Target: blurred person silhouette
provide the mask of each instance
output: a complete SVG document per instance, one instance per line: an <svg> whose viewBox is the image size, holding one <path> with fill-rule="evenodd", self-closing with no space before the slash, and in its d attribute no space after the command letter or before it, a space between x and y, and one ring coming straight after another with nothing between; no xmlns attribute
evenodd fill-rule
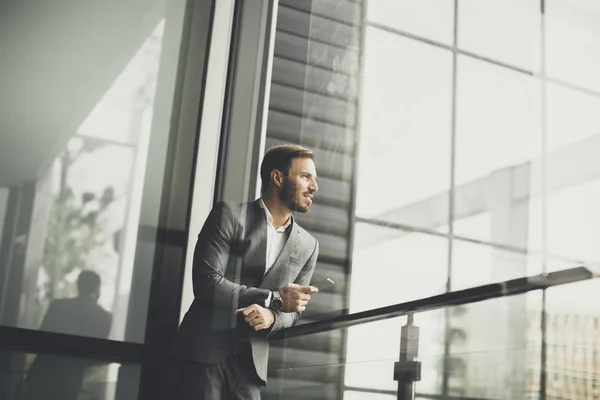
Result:
<svg viewBox="0 0 600 400"><path fill-rule="evenodd" d="M78 296L74 298L58 299L52 301L40 327L40 330L88 337L107 338L111 327L112 315L96 303L100 296L101 278L97 273L89 270L84 270L79 274L77 282ZM35 357L27 376L24 399L29 400L39 399L50 400L77 400L82 384L85 370L88 366L95 364L92 360L80 357L71 357L45 354L41 354Z"/></svg>

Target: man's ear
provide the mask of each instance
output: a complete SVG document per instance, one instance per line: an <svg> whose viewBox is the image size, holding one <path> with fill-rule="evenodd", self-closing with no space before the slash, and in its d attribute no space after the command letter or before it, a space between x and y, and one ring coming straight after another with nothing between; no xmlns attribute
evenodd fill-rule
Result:
<svg viewBox="0 0 600 400"><path fill-rule="evenodd" d="M283 174L280 170L275 169L271 171L271 178L272 182L276 187L281 188L283 184L284 178Z"/></svg>

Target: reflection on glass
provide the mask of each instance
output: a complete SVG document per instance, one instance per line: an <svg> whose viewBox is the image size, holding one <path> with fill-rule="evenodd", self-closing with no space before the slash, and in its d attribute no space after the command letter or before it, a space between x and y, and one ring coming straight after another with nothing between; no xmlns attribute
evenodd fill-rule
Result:
<svg viewBox="0 0 600 400"><path fill-rule="evenodd" d="M539 389L540 355L541 339L540 330L541 292L531 292L525 295L490 300L483 302L449 308L450 323L448 373L449 394L462 397L506 399L522 399L532 395L538 395Z"/></svg>
<svg viewBox="0 0 600 400"><path fill-rule="evenodd" d="M545 18L547 51L546 56L547 72L548 76L569 82L596 91L600 90L600 77L597 72L600 68L600 47L598 43L600 39L600 5L597 1L574 0L547 0Z"/></svg>
<svg viewBox="0 0 600 400"><path fill-rule="evenodd" d="M38 400L55 399L66 400L101 399L105 400L122 399L117 394L117 386L120 393L127 393L137 399L137 388L139 384L140 367L136 365L117 364L95 359L44 354L33 354L17 352L7 352L1 354L3 362L8 363L10 374L5 376L0 376L0 380L7 384L0 391L5 394L7 400ZM126 366L127 373L122 372Z"/></svg>
<svg viewBox="0 0 600 400"><path fill-rule="evenodd" d="M540 258L523 251L512 251L492 246L454 240L452 260L452 290L457 290L529 276L540 274L543 270Z"/></svg>
<svg viewBox="0 0 600 400"><path fill-rule="evenodd" d="M444 292L447 278L448 242L446 238L417 233L412 233L359 222L355 228L355 237L351 283L350 311L355 312L418 299L439 294Z"/></svg>
<svg viewBox="0 0 600 400"><path fill-rule="evenodd" d="M450 0L376 0L378 1L367 1L367 20L369 21L432 40L446 44L451 45L453 41L454 13L454 1Z"/></svg>
<svg viewBox="0 0 600 400"><path fill-rule="evenodd" d="M494 62L486 62L459 53L457 62L455 154L450 139L452 96L450 53L406 37L411 35L452 45L454 2L368 1L363 73L356 215L364 221L369 219L444 233L448 231L448 211L452 212L451 290L456 290L583 265L600 266L598 239L600 222L600 164L597 157L600 147L599 98L594 92L600 91L600 3L586 0L547 0L543 18L538 0L466 0L458 2L458 48ZM461 397L514 399L539 397L541 369L541 292L452 308L450 318L448 370L446 374L448 394ZM360 223L355 228L350 310L359 311L443 292L446 239ZM547 298L548 322L547 398L589 398L598 393L596 365L600 360L592 343L598 337L597 281L549 289ZM346 369L347 398L366 396L358 387L394 392L396 385L388 379L398 348L400 322L395 320L351 329L348 336L349 365ZM496 65L494 61L537 73L541 71L541 22L545 22L545 66L548 76L580 87L575 89L556 82L542 82L539 77ZM448 210L448 168L451 155L455 162L454 210ZM439 382L429 377L419 393L436 393ZM381 361L370 360L365 343L376 343L374 353ZM372 296L364 295L374 286L382 289ZM436 329L443 335L444 325L440 322ZM443 358L443 347L436 353Z"/></svg>
<svg viewBox="0 0 600 400"><path fill-rule="evenodd" d="M456 235L510 246L526 250L531 246L539 248L540 237L531 236L538 228L530 228L530 223L536 223L540 210L532 205L532 200L539 196L542 180L540 158L542 145L535 78L466 57L459 57L456 151L456 182L454 202L454 231ZM489 226L474 228L473 223L459 222L473 218L486 218Z"/></svg>
<svg viewBox="0 0 600 400"><path fill-rule="evenodd" d="M97 304L101 289L101 276L91 270L84 270L77 276L77 297L55 299L50 304L40 326L40 330L83 336L103 338L107 338L111 327L112 317L104 308Z"/></svg>
<svg viewBox="0 0 600 400"><path fill-rule="evenodd" d="M596 280L582 282L548 289L546 298L547 332L547 367L548 377L546 389L549 396L556 398L594 398L597 394L597 383L600 379L600 371L598 367L600 360L600 348L597 344L600 337L600 314L598 307L600 300L600 283Z"/></svg>
<svg viewBox="0 0 600 400"><path fill-rule="evenodd" d="M6 213L16 217L3 231L11 234L0 250L0 324L25 328L48 330L120 340L124 339L132 283L134 254L136 247L143 185L165 27L165 4L153 1L129 2L107 5L64 2L42 21L33 7L18 15L21 26L34 27L32 33L49 39L47 44L37 41L25 42L18 33L18 24L3 24L2 47L18 49L18 54L8 58L12 68L2 68L10 80L17 82L27 81L27 101L9 100L11 118L0 118L0 187L9 189L9 196L18 200L11 203ZM82 292L77 279L89 272L99 276L100 286L91 293ZM88 322L76 329L69 321L72 316L87 313ZM131 337L130 340L142 341L144 337Z"/></svg>
<svg viewBox="0 0 600 400"><path fill-rule="evenodd" d="M123 229L125 213L128 201L129 175L123 175L123 171L132 171L132 149L76 136L68 143L67 148L56 160L46 179L46 190L38 195L36 202L40 207L49 207L47 220L35 220L35 225L47 223L41 263L36 278L39 302L27 302L20 326L36 329L42 316L42 312L50 300L77 296L77 279L82 271L96 271L102 278L102 286L98 288L99 302L105 309L112 309L115 295L115 284L119 267L119 236Z"/></svg>
<svg viewBox="0 0 600 400"><path fill-rule="evenodd" d="M577 151L580 147L599 146L595 144L600 140L600 121L597 117L600 106L600 97L566 87L551 83L547 83L546 90L546 103L547 107L546 118L546 131L547 149L551 158L552 152L563 151L573 149L568 151ZM571 158L578 158L575 154Z"/></svg>
<svg viewBox="0 0 600 400"><path fill-rule="evenodd" d="M585 262L596 263L600 261L600 247L597 240L600 236L600 180L596 179L579 184L573 185L552 193L548 194L548 213L547 231L548 249L551 254Z"/></svg>
<svg viewBox="0 0 600 400"><path fill-rule="evenodd" d="M366 37L361 116L361 140L359 144L358 192L356 215L373 217L387 221L434 229L448 222L448 201L450 152L451 84L451 52L373 28L368 28Z"/></svg>
<svg viewBox="0 0 600 400"><path fill-rule="evenodd" d="M459 55L458 64L456 159L456 184L462 185L498 172L527 163L540 154L541 147L537 80L530 76L502 68L489 63Z"/></svg>
<svg viewBox="0 0 600 400"><path fill-rule="evenodd" d="M78 134L128 144L136 145L149 129L153 112L160 56L162 49L165 21L161 20L141 46L131 60L116 78L97 104L79 127Z"/></svg>
<svg viewBox="0 0 600 400"><path fill-rule="evenodd" d="M261 389L262 398L286 400L297 396L301 392L302 398L321 399L339 399L340 376L344 366L340 363L337 355L297 348L290 346L285 348L271 346L270 351L270 368L272 372L267 386ZM316 334L305 337L309 342L315 339Z"/></svg>
<svg viewBox="0 0 600 400"><path fill-rule="evenodd" d="M538 71L540 64L540 29L541 13L539 0L460 0L458 4L458 19L459 23L458 36L458 47L462 49L497 61L524 69Z"/></svg>

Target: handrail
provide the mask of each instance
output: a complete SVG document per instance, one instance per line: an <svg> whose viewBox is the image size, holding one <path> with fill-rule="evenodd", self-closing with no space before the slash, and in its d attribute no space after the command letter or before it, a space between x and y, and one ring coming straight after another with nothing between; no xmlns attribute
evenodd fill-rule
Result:
<svg viewBox="0 0 600 400"><path fill-rule="evenodd" d="M96 360L102 360L123 363L139 363L144 359L145 345L140 343L127 342L68 334L11 327L0 326L0 349L15 350L30 353L47 353L67 356L92 358Z"/></svg>
<svg viewBox="0 0 600 400"><path fill-rule="evenodd" d="M535 290L586 280L597 276L583 266L550 273L471 288L366 311L330 318L285 329L271 336L269 340L277 340L339 329L351 326L415 313L502 297L520 294ZM16 350L45 352L90 357L119 362L139 362L143 359L145 351L143 344L102 339L39 331L13 327L0 326L0 348L7 347Z"/></svg>
<svg viewBox="0 0 600 400"><path fill-rule="evenodd" d="M582 266L539 275L519 278L511 280L469 288L393 305L336 317L324 320L299 325L279 331L270 337L271 341L340 329L355 325L387 319L414 313L477 302L490 299L521 294L534 290L538 290L595 278L597 276L586 268Z"/></svg>

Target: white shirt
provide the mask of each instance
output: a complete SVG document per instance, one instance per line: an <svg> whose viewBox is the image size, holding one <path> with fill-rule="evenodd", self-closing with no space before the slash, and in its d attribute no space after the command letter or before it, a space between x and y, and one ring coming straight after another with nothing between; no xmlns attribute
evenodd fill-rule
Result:
<svg viewBox="0 0 600 400"><path fill-rule="evenodd" d="M287 238L286 230L290 225L292 221L292 217L290 216L284 225L276 229L273 224L273 219L272 215L264 203L262 197L259 202L260 206L264 209L267 222L267 237L266 254L265 273L272 267L284 246ZM272 295L271 293L265 302L265 306L269 307Z"/></svg>
<svg viewBox="0 0 600 400"><path fill-rule="evenodd" d="M264 209L267 221L267 239L266 254L265 273L271 268L284 246L287 237L286 230L291 223L291 216L286 222L286 223L277 229L273 226L273 217L261 198L259 204Z"/></svg>

